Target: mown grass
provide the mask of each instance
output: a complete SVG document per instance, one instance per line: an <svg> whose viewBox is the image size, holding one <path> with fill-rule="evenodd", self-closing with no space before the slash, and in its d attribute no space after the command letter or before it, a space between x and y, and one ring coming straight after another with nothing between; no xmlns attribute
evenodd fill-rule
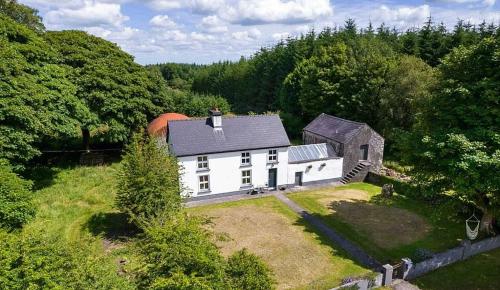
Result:
<svg viewBox="0 0 500 290"><path fill-rule="evenodd" d="M95 257L104 257L104 260L113 265L117 272L122 270L118 262L120 260L134 261L133 255L129 248L129 243L126 237L129 233L133 233L132 228L114 207L114 199L116 191L116 174L118 163L107 166L85 167L75 166L67 167L38 168L31 173L35 181L36 189L34 202L37 207L37 213L35 219L26 225L23 230L27 233L41 231L48 235L54 236L75 247L85 244L90 250L89 255Z"/></svg>
<svg viewBox="0 0 500 290"><path fill-rule="evenodd" d="M380 196L381 187L365 183L355 183L347 185L292 193L287 196L320 218L326 223L352 241L356 243L380 261L384 263L394 261L404 257L415 258L415 250L420 249L427 249L436 253L458 245L465 235L463 221L456 217L456 213L449 204L432 205L400 195L396 194L390 199L385 199ZM325 205L321 200L333 197L338 193L346 190L358 190L366 192L370 198L366 201L347 201L353 203L352 210L366 210L366 206L375 205L389 208L393 207L414 213L421 217L430 228L423 238L405 244L400 244L394 247L386 247L377 245L367 231L358 225L354 225L351 221L343 218L330 207ZM405 215L387 217L383 212L372 222L386 225L383 233L387 236L387 243L391 245L392 239L399 238L400 233L393 230L391 224L395 228L398 223L404 222ZM360 208L356 209L357 203Z"/></svg>
<svg viewBox="0 0 500 290"><path fill-rule="evenodd" d="M417 285L423 290L495 290L500 289L500 248L490 252L480 254L469 259L437 270L415 280L411 282Z"/></svg>
<svg viewBox="0 0 500 290"><path fill-rule="evenodd" d="M322 236L317 234L314 229L310 228L298 215L274 197L265 197L261 198L239 201L187 209L192 214L202 214L213 218L215 231L228 233L231 242L223 241L218 243L223 253L227 255L235 250L245 247L263 258L266 263L270 266L277 276L279 289L328 289L340 284L343 278L369 275L370 271L361 267L347 257L344 253Z"/></svg>

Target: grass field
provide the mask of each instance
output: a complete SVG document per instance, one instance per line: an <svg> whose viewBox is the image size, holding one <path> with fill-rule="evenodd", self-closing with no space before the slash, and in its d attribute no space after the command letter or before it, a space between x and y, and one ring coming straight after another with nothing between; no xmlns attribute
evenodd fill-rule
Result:
<svg viewBox="0 0 500 290"><path fill-rule="evenodd" d="M343 278L366 275L371 272L357 265L334 247L312 231L300 221L300 217L272 196L271 197L193 208L189 210L192 214L202 214L213 218L213 230L217 233L226 233L229 238L217 242L225 256L229 255L240 248L246 248L262 258L268 264L275 274L279 289L328 289L340 283Z"/></svg>
<svg viewBox="0 0 500 290"><path fill-rule="evenodd" d="M380 187L364 183L355 183L344 186L292 193L287 196L322 219L333 228L363 248L369 253L384 263L404 257L413 257L416 249L421 248L437 252L456 246L464 236L464 226L446 206L432 206L397 194L390 199L385 199L380 196Z"/></svg>
<svg viewBox="0 0 500 290"><path fill-rule="evenodd" d="M443 268L439 269L411 282L424 290L496 290L500 289L500 249L486 253L480 254L469 259Z"/></svg>
<svg viewBox="0 0 500 290"><path fill-rule="evenodd" d="M116 267L117 272L121 270L118 260L124 258L129 261L134 260L127 248L128 244L126 236L131 232L132 227L127 224L125 217L117 212L113 207L116 189L115 184L115 175L117 168L117 163L109 166L87 167L65 167L41 168L34 170L32 174L35 179L35 203L37 207L37 213L35 219L26 225L23 230L27 232L34 231L42 231L47 235L54 236L76 246L83 243L91 245L89 255L95 257L105 257L105 261L112 264Z"/></svg>

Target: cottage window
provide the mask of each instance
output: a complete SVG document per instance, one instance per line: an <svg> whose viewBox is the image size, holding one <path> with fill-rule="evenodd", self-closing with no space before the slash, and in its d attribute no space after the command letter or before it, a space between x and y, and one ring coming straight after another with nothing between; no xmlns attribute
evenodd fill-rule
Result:
<svg viewBox="0 0 500 290"><path fill-rule="evenodd" d="M198 170L207 170L209 169L208 164L208 157L206 156L200 156L198 157L197 158L197 164Z"/></svg>
<svg viewBox="0 0 500 290"><path fill-rule="evenodd" d="M246 186L251 185L251 170L243 170L242 173L242 185Z"/></svg>
<svg viewBox="0 0 500 290"><path fill-rule="evenodd" d="M209 187L209 176L207 175L201 175L203 176L199 176L199 188L200 192L205 192L210 190Z"/></svg>
<svg viewBox="0 0 500 290"><path fill-rule="evenodd" d="M241 165L250 165L251 163L251 161L250 152L242 152L241 155Z"/></svg>
<svg viewBox="0 0 500 290"><path fill-rule="evenodd" d="M268 151L268 162L273 163L277 162L277 150L275 149L273 149Z"/></svg>

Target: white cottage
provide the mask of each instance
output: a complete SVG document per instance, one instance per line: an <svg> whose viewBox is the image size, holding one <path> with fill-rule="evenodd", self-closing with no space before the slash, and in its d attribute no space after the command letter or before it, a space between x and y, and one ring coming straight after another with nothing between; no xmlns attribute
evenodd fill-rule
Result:
<svg viewBox="0 0 500 290"><path fill-rule="evenodd" d="M321 182L328 182L339 180L342 176L342 158L337 156L329 144L315 144L292 147L278 115L267 115L224 117L218 110L211 110L209 118L171 121L168 124L168 142L171 152L178 158L181 169L180 178L184 196L197 197L218 194L228 194L247 193L253 188L263 187L271 189Z"/></svg>

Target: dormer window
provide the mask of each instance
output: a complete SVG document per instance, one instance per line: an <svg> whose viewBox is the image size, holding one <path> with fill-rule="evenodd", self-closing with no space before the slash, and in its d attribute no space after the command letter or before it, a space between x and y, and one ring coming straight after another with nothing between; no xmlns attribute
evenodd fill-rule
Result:
<svg viewBox="0 0 500 290"><path fill-rule="evenodd" d="M198 170L209 170L208 161L208 157L206 156L198 156L197 159L197 166Z"/></svg>
<svg viewBox="0 0 500 290"><path fill-rule="evenodd" d="M268 163L277 163L277 151L276 149L272 149L268 151Z"/></svg>
<svg viewBox="0 0 500 290"><path fill-rule="evenodd" d="M251 157L250 152L242 152L241 155L241 165L243 166L247 166L251 165Z"/></svg>

